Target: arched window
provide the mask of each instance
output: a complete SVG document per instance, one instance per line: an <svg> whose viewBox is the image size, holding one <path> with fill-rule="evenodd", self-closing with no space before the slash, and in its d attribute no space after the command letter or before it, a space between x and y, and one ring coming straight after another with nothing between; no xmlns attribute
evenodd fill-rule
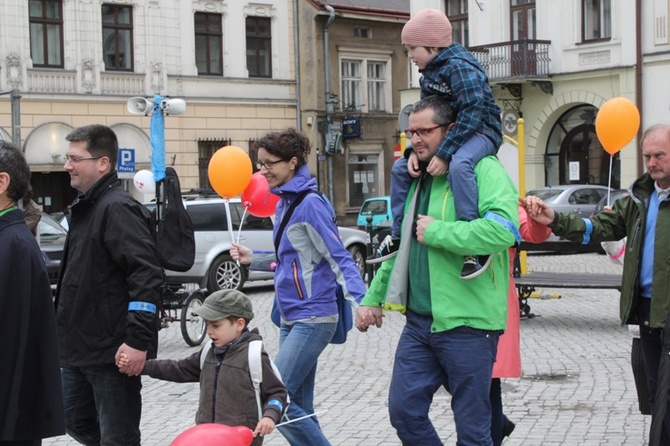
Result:
<svg viewBox="0 0 670 446"><path fill-rule="evenodd" d="M610 156L603 148L597 137L595 129L595 119L598 109L591 105L580 105L565 112L554 125L550 133L545 154L545 186L551 186L561 184L595 184L620 188L620 165L618 152L612 159L612 181L609 185Z"/></svg>

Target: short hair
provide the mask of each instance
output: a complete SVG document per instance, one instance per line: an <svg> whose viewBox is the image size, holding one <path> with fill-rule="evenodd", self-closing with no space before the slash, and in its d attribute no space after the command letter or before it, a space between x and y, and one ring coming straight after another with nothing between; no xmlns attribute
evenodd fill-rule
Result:
<svg viewBox="0 0 670 446"><path fill-rule="evenodd" d="M87 143L87 150L93 156L105 156L109 158L112 167L112 171L116 170L117 159L118 155L118 140L116 135L112 129L106 126L98 124L94 124L75 128L66 135L66 140L70 142L79 142L83 141Z"/></svg>
<svg viewBox="0 0 670 446"><path fill-rule="evenodd" d="M433 120L435 124L446 126L452 124L454 121L454 110L451 108L447 99L438 95L432 95L424 98L414 104L410 113L414 113L429 109L432 109L434 113Z"/></svg>
<svg viewBox="0 0 670 446"><path fill-rule="evenodd" d="M0 172L4 172L8 174L10 179L10 183L7 190L7 195L10 200L17 202L25 196L29 188L31 175L29 166L25 158L19 149L13 144L0 139Z"/></svg>
<svg viewBox="0 0 670 446"><path fill-rule="evenodd" d="M307 163L307 156L311 150L311 146L308 138L294 128L289 128L283 131L273 132L267 134L263 137L255 141L253 145L253 149L263 148L269 153L278 157L283 160L288 161L294 157L298 160L297 164L298 168Z"/></svg>
<svg viewBox="0 0 670 446"><path fill-rule="evenodd" d="M643 133L639 143L641 149L642 148L645 140L650 134L660 131L664 131L670 141L670 124L655 124L646 129Z"/></svg>

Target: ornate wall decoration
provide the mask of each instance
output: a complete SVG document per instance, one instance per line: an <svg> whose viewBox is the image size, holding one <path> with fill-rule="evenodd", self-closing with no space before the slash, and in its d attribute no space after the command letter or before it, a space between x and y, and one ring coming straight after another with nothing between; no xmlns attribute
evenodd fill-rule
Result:
<svg viewBox="0 0 670 446"><path fill-rule="evenodd" d="M7 75L7 81L9 85L13 88L19 88L22 84L22 77L23 72L21 60L18 55L9 55L6 59L5 63Z"/></svg>
<svg viewBox="0 0 670 446"><path fill-rule="evenodd" d="M81 66L81 84L84 89L88 92L92 92L95 88L97 84L96 75L95 64L92 59L83 59Z"/></svg>
<svg viewBox="0 0 670 446"><path fill-rule="evenodd" d="M150 79L151 91L155 93L159 93L163 91L164 86L163 75L163 66L161 62L151 62Z"/></svg>

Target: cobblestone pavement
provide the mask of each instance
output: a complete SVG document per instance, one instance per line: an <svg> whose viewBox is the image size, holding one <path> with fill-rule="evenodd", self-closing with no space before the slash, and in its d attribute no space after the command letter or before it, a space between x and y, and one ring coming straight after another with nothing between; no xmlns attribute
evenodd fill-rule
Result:
<svg viewBox="0 0 670 446"><path fill-rule="evenodd" d="M521 320L523 375L520 379L503 380L503 396L506 414L516 423L516 429L504 446L523 445L641 445L647 443L650 419L639 414L630 363L631 338L625 327L618 325L618 293L614 290L545 290L546 294L561 294L561 299L530 299L531 311L537 317ZM372 329L367 333L352 331L347 344L329 346L321 358L317 377L316 408L324 432L334 445L400 445L387 415L387 395L394 350L405 319L400 315L389 312L381 329ZM192 425L198 396L198 384L175 384L144 377L142 433L144 445L167 445L182 431ZM544 271L608 273L621 270L602 256L594 254L556 256L530 255L527 262L531 270ZM278 330L268 321L273 289L267 286L245 288L254 302L257 318L251 324L259 327L271 356L276 353ZM442 391L435 396L430 415L445 445L456 442L448 394ZM184 343L177 324L161 331L160 357L181 358L196 350ZM282 446L288 444L276 430L263 443L268 446ZM75 445L68 436L45 440L44 445Z"/></svg>

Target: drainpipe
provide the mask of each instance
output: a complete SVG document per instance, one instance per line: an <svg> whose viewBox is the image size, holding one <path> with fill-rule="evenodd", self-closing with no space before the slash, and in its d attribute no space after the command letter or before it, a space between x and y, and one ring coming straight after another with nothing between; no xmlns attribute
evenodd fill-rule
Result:
<svg viewBox="0 0 670 446"><path fill-rule="evenodd" d="M643 117L643 93L642 70L642 53L641 30L641 15L642 9L641 4L641 0L636 0L635 7L635 22L636 38L635 49L636 53L635 76L636 100L636 105L640 114L640 126L637 135L637 144L641 141L643 130L643 126L644 122ZM637 177L641 176L644 171L644 164L641 155L641 151L638 150L637 171Z"/></svg>
<svg viewBox="0 0 670 446"><path fill-rule="evenodd" d="M335 9L329 5L323 5L330 15L324 27L323 35L324 43L324 60L325 82L325 94L326 116L327 126L326 135L329 135L333 130L334 101L331 95L330 88L330 74L329 51L329 33L328 29L335 18ZM333 181L333 163L332 156L327 154L328 195L331 203L334 203Z"/></svg>
<svg viewBox="0 0 670 446"><path fill-rule="evenodd" d="M294 48L294 64L296 88L296 130L300 132L302 130L301 95L300 61L299 32L298 2L301 0L293 0L293 14Z"/></svg>

